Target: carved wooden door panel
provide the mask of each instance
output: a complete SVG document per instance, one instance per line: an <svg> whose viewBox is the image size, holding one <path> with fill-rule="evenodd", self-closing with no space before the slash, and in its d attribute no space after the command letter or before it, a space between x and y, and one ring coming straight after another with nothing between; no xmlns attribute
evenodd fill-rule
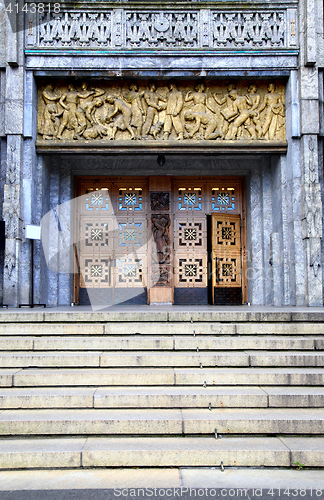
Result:
<svg viewBox="0 0 324 500"><path fill-rule="evenodd" d="M212 214L212 275L213 293L212 295L214 304L242 304L242 252L241 229L241 219L240 215L217 214Z"/></svg>
<svg viewBox="0 0 324 500"><path fill-rule="evenodd" d="M116 223L116 233L114 243L114 261L115 265L114 276L114 304L147 304L147 260L148 220L147 213L148 195L147 182L141 178L136 179L122 179L114 183Z"/></svg>
<svg viewBox="0 0 324 500"><path fill-rule="evenodd" d="M75 250L79 277L77 285L79 302L84 305L88 304L109 305L122 303L135 304L147 304L147 214L146 205L147 189L146 182L140 179L136 181L131 180L111 182L100 179L94 181L81 181L79 188L77 219L76 223L78 235Z"/></svg>
<svg viewBox="0 0 324 500"><path fill-rule="evenodd" d="M174 277L174 304L208 304L207 271L207 235L206 218L205 185L204 181L195 181L185 180L176 182L175 181L173 193L174 213L174 255L173 259Z"/></svg>

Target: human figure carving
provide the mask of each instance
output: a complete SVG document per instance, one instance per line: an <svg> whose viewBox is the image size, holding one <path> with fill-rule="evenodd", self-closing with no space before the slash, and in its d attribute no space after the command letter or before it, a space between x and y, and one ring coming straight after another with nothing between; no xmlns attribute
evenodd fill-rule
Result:
<svg viewBox="0 0 324 500"><path fill-rule="evenodd" d="M52 140L56 135L58 130L59 122L59 117L62 113L61 111L59 114L57 103L62 95L54 91L54 86L51 84L47 84L42 92L42 96L45 103L45 108L43 116L43 130L42 128L43 139L48 140Z"/></svg>
<svg viewBox="0 0 324 500"><path fill-rule="evenodd" d="M170 217L167 215L160 214L158 215L152 215L152 229L154 240L156 244L157 255L159 264L164 264L169 263L170 259L170 239L168 234L170 225Z"/></svg>
<svg viewBox="0 0 324 500"><path fill-rule="evenodd" d="M252 103L252 106L250 110L250 117L245 121L244 126L248 131L252 138L253 139L260 139L262 136L262 126L260 122L260 116L258 110L261 98L259 94L257 94L257 87L255 84L251 84L248 88L247 91L249 95L249 98Z"/></svg>
<svg viewBox="0 0 324 500"><path fill-rule="evenodd" d="M159 104L159 101L163 101L166 102L166 99L158 93L156 91L156 86L153 82L149 84L149 89L144 92L144 101L147 105L145 121L142 130L142 139L148 139L150 132L156 138L158 132L159 127L155 127L154 131L153 129L155 120L157 116L159 111L162 111L163 106Z"/></svg>
<svg viewBox="0 0 324 500"><path fill-rule="evenodd" d="M277 133L280 128L280 118L285 118L285 113L284 106L282 102L281 95L276 92L276 87L274 83L270 83L268 86L268 93L264 97L261 106L258 110L260 114L265 109L263 128L262 134L264 138L268 134L269 141L275 139Z"/></svg>
<svg viewBox="0 0 324 500"><path fill-rule="evenodd" d="M202 83L197 83L194 88L194 92L190 91L188 91L185 97L184 102L193 102L192 112L201 112L205 113L206 111L206 102L207 96L205 92L205 85Z"/></svg>
<svg viewBox="0 0 324 500"><path fill-rule="evenodd" d="M236 112L234 116L229 115L228 121L231 122L228 133L225 138L229 140L235 140L239 127L243 124L249 119L251 115L257 114L256 111L250 109L253 105L253 103L249 96L239 96L236 90L230 91L230 96L233 101L233 108Z"/></svg>
<svg viewBox="0 0 324 500"><path fill-rule="evenodd" d="M231 83L227 85L227 93L225 94L213 93L212 95L216 103L220 106L222 106L226 104L226 108L222 110L221 111L222 116L226 119L225 120L223 124L222 131L223 138L225 137L228 131L229 127L229 122L226 117L222 112L223 111L228 114L231 115L231 114L233 107L233 103L231 98L230 93L236 89L236 85L233 83ZM228 113L226 111L224 110L228 110Z"/></svg>
<svg viewBox="0 0 324 500"><path fill-rule="evenodd" d="M136 131L136 138L140 139L142 134L143 121L143 116L145 113L142 104L141 99L145 93L143 91L141 92L138 91L138 86L135 82L129 85L129 92L124 95L126 101L131 104L132 120L131 125L135 127Z"/></svg>
<svg viewBox="0 0 324 500"><path fill-rule="evenodd" d="M76 110L76 115L78 122L78 127L76 131L76 136L81 136L88 125L87 120L88 117L88 122L93 125L92 119L90 122L89 116L86 111L92 109L91 105L94 101L99 102L96 99L104 94L106 92L104 90L97 88L92 89L88 90L88 84L84 81L81 86L81 90L78 95L79 99L79 104ZM103 99L101 102L103 103Z"/></svg>
<svg viewBox="0 0 324 500"><path fill-rule="evenodd" d="M204 139L209 140L214 139L218 137L222 137L222 133L221 130L216 130L219 124L217 122L216 117L213 116L206 113L197 111L187 110L184 114L184 118L189 121L195 121L193 128L192 127L190 131L187 124L185 124L185 128L189 131L189 138L193 137L195 133L199 131L201 124L205 127Z"/></svg>
<svg viewBox="0 0 324 500"><path fill-rule="evenodd" d="M68 86L68 91L63 94L62 95L58 103L64 108L63 114L57 135L57 139L62 139L62 135L65 129L74 130L73 139L77 139L76 131L78 127L78 120L76 115L76 111L80 92L76 90L74 86L70 84Z"/></svg>
<svg viewBox="0 0 324 500"><path fill-rule="evenodd" d="M167 99L166 114L164 126L164 132L163 139L168 139L173 126L177 134L178 139L184 139L184 128L180 117L180 113L182 109L184 102L182 94L176 87L175 83L171 82L168 84L169 91Z"/></svg>
<svg viewBox="0 0 324 500"><path fill-rule="evenodd" d="M110 104L114 105L113 111L109 113L105 120L108 124L112 119L112 118L118 115L113 124L112 129L112 133L110 139L114 140L118 129L123 131L127 129L131 135L131 139L135 139L135 135L131 126L132 112L130 108L120 99L114 96L109 94L107 95L105 100Z"/></svg>

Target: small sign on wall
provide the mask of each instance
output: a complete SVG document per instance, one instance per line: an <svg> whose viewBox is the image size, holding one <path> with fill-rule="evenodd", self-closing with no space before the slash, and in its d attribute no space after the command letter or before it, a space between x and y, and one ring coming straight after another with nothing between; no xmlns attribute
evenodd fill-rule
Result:
<svg viewBox="0 0 324 500"><path fill-rule="evenodd" d="M26 231L25 235L26 239L39 240L41 239L41 228L40 226L32 225L26 225Z"/></svg>

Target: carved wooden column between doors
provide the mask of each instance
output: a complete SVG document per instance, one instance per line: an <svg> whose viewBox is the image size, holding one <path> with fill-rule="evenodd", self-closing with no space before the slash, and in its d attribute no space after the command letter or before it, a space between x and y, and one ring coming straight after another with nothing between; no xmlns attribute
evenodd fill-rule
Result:
<svg viewBox="0 0 324 500"><path fill-rule="evenodd" d="M151 246L149 253L150 277L149 303L173 303L172 253L171 206L171 179L163 176L154 176L149 178L149 213L150 217L149 219L150 229L152 233Z"/></svg>

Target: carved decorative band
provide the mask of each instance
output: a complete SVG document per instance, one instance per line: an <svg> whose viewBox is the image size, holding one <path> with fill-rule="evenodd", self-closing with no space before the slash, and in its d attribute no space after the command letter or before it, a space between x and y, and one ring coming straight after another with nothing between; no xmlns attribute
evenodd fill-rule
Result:
<svg viewBox="0 0 324 500"><path fill-rule="evenodd" d="M152 82L148 84L106 82L91 86L85 82L76 88L73 84L60 83L56 85L48 84L38 90L38 145L62 144L67 142L89 144L94 142L108 145L112 141L163 141L163 143L192 144L203 141L224 142L222 141L237 142L266 141L274 144L285 141L285 112L284 85L279 83L261 81L256 83L232 83L210 82L208 88L204 83L180 82L163 83L159 86ZM161 194L152 193L151 203L154 210L167 210L161 206L167 203L167 199L160 199Z"/></svg>
<svg viewBox="0 0 324 500"><path fill-rule="evenodd" d="M166 9L134 10L130 9L92 10L77 9L68 10L60 5L58 12L41 9L30 10L26 15L27 19L26 42L27 48L32 46L64 49L68 47L80 48L125 49L196 49L209 47L210 50L222 48L227 49L243 48L248 49L263 49L295 47L298 39L296 31L296 9L278 10L271 9L242 11L235 10L219 11L208 9L190 9L186 10Z"/></svg>

